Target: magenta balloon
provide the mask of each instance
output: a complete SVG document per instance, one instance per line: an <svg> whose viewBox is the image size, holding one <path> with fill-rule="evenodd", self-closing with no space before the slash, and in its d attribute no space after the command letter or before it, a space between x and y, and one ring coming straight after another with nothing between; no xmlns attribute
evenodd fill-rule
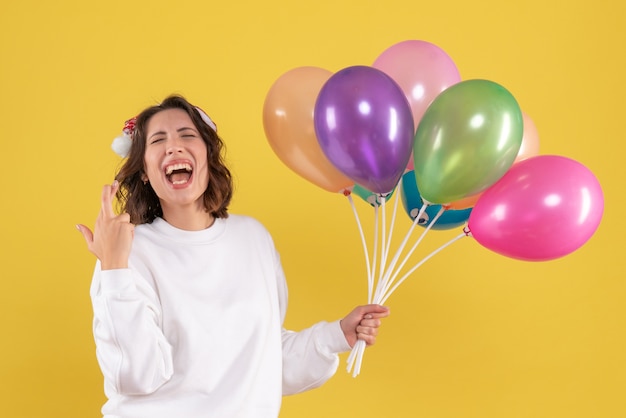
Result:
<svg viewBox="0 0 626 418"><path fill-rule="evenodd" d="M408 40L390 46L377 57L372 66L386 73L396 81L403 91L409 102L416 127L428 106L436 96L448 87L461 81L461 76L453 60L439 47L429 42L418 40Z"/></svg>
<svg viewBox="0 0 626 418"><path fill-rule="evenodd" d="M383 72L372 67L364 66L352 66L339 71L331 76L323 86L316 101L314 112L314 125L318 141L324 153L335 167L356 183L374 193L383 194L391 192L403 174L411 155L414 132L414 127L410 107L402 91L395 81Z"/></svg>
<svg viewBox="0 0 626 418"><path fill-rule="evenodd" d="M545 261L565 256L582 246L594 233L599 225L604 210L604 200L600 184L592 172L579 162L565 157L552 155L530 157L513 165L503 177L483 193L475 205L469 217L468 226L471 234L479 244L495 252L513 258L529 261Z"/></svg>

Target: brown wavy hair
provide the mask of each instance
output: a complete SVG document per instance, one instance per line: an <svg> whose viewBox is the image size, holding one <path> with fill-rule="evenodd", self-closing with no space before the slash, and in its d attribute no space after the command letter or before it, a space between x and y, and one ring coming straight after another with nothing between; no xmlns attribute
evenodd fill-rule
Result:
<svg viewBox="0 0 626 418"><path fill-rule="evenodd" d="M233 191L232 176L224 161L223 153L225 146L217 132L204 122L197 109L183 97L179 95L171 95L160 104L145 109L137 116L134 130L131 135L132 143L127 160L123 164L115 178L121 184L117 194L119 209L123 212L127 212L130 216L130 221L135 225L152 222L155 218L163 216L161 205L158 197L149 183L143 183L142 176L145 171L144 157L146 146L146 128L151 117L161 111L169 109L181 109L187 113L207 146L207 157L209 168L209 182L203 196L205 209L216 218L228 218L227 212Z"/></svg>

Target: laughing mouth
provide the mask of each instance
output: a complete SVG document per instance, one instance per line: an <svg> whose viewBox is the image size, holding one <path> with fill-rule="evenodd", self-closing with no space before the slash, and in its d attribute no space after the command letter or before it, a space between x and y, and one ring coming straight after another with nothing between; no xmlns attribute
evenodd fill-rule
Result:
<svg viewBox="0 0 626 418"><path fill-rule="evenodd" d="M186 184L190 179L193 171L191 165L187 163L177 163L166 167L165 174L169 182L175 185L179 185Z"/></svg>

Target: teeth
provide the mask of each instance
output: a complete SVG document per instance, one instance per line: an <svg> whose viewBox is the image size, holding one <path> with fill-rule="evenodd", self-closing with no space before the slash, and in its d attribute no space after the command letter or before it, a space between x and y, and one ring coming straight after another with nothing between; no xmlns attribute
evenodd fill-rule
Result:
<svg viewBox="0 0 626 418"><path fill-rule="evenodd" d="M190 165L186 163L177 163L166 167L166 175L170 175L175 170L185 170L189 172L193 171L192 170Z"/></svg>

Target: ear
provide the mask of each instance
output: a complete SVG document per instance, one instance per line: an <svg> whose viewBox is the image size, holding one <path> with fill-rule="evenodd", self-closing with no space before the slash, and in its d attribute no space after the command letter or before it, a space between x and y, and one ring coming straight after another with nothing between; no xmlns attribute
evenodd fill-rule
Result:
<svg viewBox="0 0 626 418"><path fill-rule="evenodd" d="M147 175L144 173L141 174L141 179L145 185L148 181L149 181Z"/></svg>

